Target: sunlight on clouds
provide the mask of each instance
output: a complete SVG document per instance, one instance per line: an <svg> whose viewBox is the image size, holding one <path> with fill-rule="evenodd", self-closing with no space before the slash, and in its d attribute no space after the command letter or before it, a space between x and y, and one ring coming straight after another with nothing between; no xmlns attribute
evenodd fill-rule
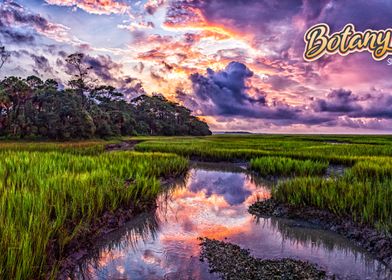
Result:
<svg viewBox="0 0 392 280"><path fill-rule="evenodd" d="M119 14L123 14L127 12L130 8L125 2L113 0L75 0L77 1L69 0L45 0L48 4L52 5L67 6L81 9L89 13L93 14L102 15Z"/></svg>
<svg viewBox="0 0 392 280"><path fill-rule="evenodd" d="M5 69L10 73L47 75L47 73L38 73L30 54L22 54L28 40L35 54L46 54L50 44L51 51L47 56L51 67L57 71L58 78L66 83L67 76L56 65L59 51L87 52L92 56L108 55L122 68L111 72L114 83L121 76L136 77L143 82L143 88L147 93L160 92L170 99L183 103L178 96L179 91L186 95L195 114L206 118L214 130L290 131L333 131L332 127L345 127L359 131L377 129L386 130L392 118L389 112L389 101L386 97L392 89L388 74L391 68L382 62L375 62L365 54L355 54L343 58L337 55L326 56L313 63L304 62L302 55L304 46L303 32L315 22L327 22L332 26L355 21L359 29L365 29L370 21L375 26L385 26L390 11L378 3L370 10L364 1L337 2L332 4L309 1L274 1L273 5L268 1L242 1L168 0L143 0L139 1L117 0L45 0L45 4L32 2L25 8L21 5L2 4L0 23L4 25L2 40L9 40L10 49L19 53L19 61L23 61L23 65L14 66L6 65ZM235 89L230 88L236 81L221 83L208 78L208 68L223 75L227 66L233 61L244 64L254 75L245 79L237 107L227 104L222 117L222 111L216 109L217 104L210 100L202 100L196 94L190 76L196 73L207 79L211 86L221 88L222 98L229 99ZM312 104L321 98L328 102L328 93L339 88L350 90L357 94L373 94L373 99L361 101L360 112L315 112ZM353 11L352 7L367 12L360 20ZM263 105L248 104L252 100L265 99ZM372 93L375 85L381 90L384 97ZM376 106L377 101L385 106ZM31 59L25 64L26 57ZM249 108L240 103L247 103ZM253 119L248 115L251 111Z"/></svg>

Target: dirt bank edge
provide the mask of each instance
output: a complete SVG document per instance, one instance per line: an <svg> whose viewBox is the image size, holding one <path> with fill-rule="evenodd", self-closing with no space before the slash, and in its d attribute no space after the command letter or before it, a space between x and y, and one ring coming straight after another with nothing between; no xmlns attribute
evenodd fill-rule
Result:
<svg viewBox="0 0 392 280"><path fill-rule="evenodd" d="M272 198L264 201L258 201L251 205L248 210L250 214L254 215L257 217L278 217L305 221L327 230L330 230L344 236L359 246L365 249L372 254L389 268L392 269L392 235L378 231L372 227L360 225L348 217L340 217L328 211L312 207L294 207L294 206L278 202Z"/></svg>
<svg viewBox="0 0 392 280"><path fill-rule="evenodd" d="M61 280L70 279L72 273L77 265L85 258L89 256L91 248L107 234L119 229L138 215L142 213L153 211L158 207L155 199L141 201L136 205L130 203L127 205L123 205L114 211L106 211L99 217L94 220L76 236L71 241L64 249L60 257L59 254L59 249L56 245L56 240L51 240L48 246L47 253L47 264L45 268L45 273L43 278L48 279L57 279ZM177 182L185 178L186 172L176 177L170 176L160 178L161 186L162 190L169 188ZM57 271L56 275L51 275L50 273L52 269L57 266Z"/></svg>
<svg viewBox="0 0 392 280"><path fill-rule="evenodd" d="M201 252L200 261L208 261L210 272L218 273L223 280L233 280L256 279L262 280L279 279L334 279L333 276L327 275L325 271L316 265L306 261L298 260L289 258L277 259L259 259L251 256L249 250L243 249L237 245L230 243L207 238L200 238L201 242Z"/></svg>

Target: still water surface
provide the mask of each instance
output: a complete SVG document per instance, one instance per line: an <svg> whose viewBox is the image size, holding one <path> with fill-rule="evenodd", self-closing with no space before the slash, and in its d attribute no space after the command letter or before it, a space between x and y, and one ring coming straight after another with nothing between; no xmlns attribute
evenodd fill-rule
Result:
<svg viewBox="0 0 392 280"><path fill-rule="evenodd" d="M206 237L229 241L251 250L252 255L262 258L274 258L291 257L310 261L318 264L330 273L339 275L341 279L390 279L391 273L380 263L371 256L344 238L331 232L314 228L289 220L274 218L257 220L247 212L248 206L258 199L270 197L270 188L267 182L246 174L242 166L224 165L198 164L190 170L186 179L178 183L169 191L161 195L158 200L159 207L155 212L142 214L119 230L110 234L92 250L92 256L81 264L75 273L76 279L146 279L150 280L161 279L219 279L216 275L208 273L208 265L199 261L199 244L198 237Z"/></svg>

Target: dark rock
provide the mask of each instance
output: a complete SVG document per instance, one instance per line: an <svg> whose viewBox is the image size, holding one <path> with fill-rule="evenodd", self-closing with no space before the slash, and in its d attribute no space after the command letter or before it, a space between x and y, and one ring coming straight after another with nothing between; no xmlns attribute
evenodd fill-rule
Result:
<svg viewBox="0 0 392 280"><path fill-rule="evenodd" d="M246 280L256 279L263 280L278 279L287 280L291 279L295 280L304 279L334 279L333 276L327 275L325 271L313 264L305 261L286 258L284 259L258 259L251 256L249 251L241 248L239 246L229 243L205 238L201 239L201 253L200 260L208 262L211 272L218 273L224 280Z"/></svg>
<svg viewBox="0 0 392 280"><path fill-rule="evenodd" d="M390 268L392 268L392 239L391 235L380 231L367 225L362 225L355 222L349 217L340 217L328 211L312 207L297 207L279 202L273 199L267 199L269 200L259 201L250 206L248 210L250 214L260 217L266 217L270 216L294 219L302 220L328 230L336 232L351 240L371 253Z"/></svg>

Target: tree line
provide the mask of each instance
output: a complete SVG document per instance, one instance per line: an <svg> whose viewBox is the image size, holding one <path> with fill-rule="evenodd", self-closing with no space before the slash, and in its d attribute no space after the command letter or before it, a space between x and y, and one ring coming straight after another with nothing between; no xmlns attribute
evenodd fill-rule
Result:
<svg viewBox="0 0 392 280"><path fill-rule="evenodd" d="M163 95L157 94L150 96L144 94L129 101L125 98L124 94L109 85L100 85L93 81L89 75L91 68L83 62L84 54L76 53L66 57L66 63L74 69L74 74L66 87L61 89L58 83L54 79L42 80L36 76L31 76L24 78L12 76L4 78L0 83L0 138L44 138L60 140L95 138L103 138L132 135L211 135L208 125L193 115L190 110L174 102L167 100ZM0 68L7 59L4 48L0 48Z"/></svg>

